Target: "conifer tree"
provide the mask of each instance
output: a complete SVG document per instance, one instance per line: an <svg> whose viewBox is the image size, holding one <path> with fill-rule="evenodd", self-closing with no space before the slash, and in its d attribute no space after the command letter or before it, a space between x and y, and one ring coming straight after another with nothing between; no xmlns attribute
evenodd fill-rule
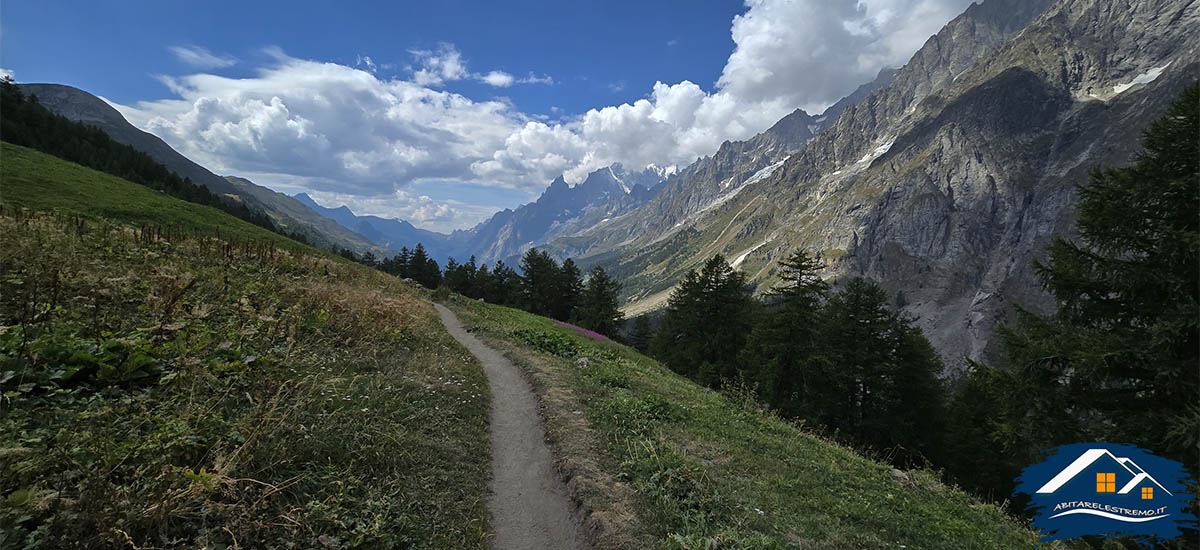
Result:
<svg viewBox="0 0 1200 550"><path fill-rule="evenodd" d="M653 336L653 334L648 314L643 314L634 319L633 326L628 337L629 345L641 353L648 353Z"/></svg>
<svg viewBox="0 0 1200 550"><path fill-rule="evenodd" d="M576 309L579 303L583 287L582 274L576 263L568 257L562 264L559 270L557 285L557 296L552 309L552 317L564 321L574 320L576 316Z"/></svg>
<svg viewBox="0 0 1200 550"><path fill-rule="evenodd" d="M551 317L557 312L556 304L561 286L559 265L545 252L532 247L522 258L521 263L522 275L520 279L521 284L522 308L534 314Z"/></svg>
<svg viewBox="0 0 1200 550"><path fill-rule="evenodd" d="M520 299L520 278L513 269L509 267L502 261L498 260L495 264L492 271L492 280L484 297L490 303L514 306L519 305Z"/></svg>
<svg viewBox="0 0 1200 550"><path fill-rule="evenodd" d="M662 325L653 340L652 349L656 357L673 370L706 385L714 386L737 375L737 357L752 326L757 304L751 297L743 274L732 269L721 255L716 255L707 261L700 272L689 271L673 292L668 304Z"/></svg>
<svg viewBox="0 0 1200 550"><path fill-rule="evenodd" d="M609 277L603 268L595 267L591 271L582 291L578 313L578 319L580 326L611 337L616 336L624 320L624 315L619 308L619 301L620 283ZM568 263L564 262L564 272Z"/></svg>
<svg viewBox="0 0 1200 550"><path fill-rule="evenodd" d="M410 277L426 288L434 289L441 284L441 274L440 269L436 261L429 257L422 244L418 243L410 255L408 273Z"/></svg>
<svg viewBox="0 0 1200 550"><path fill-rule="evenodd" d="M1008 359L1023 381L1039 381L1039 391L1017 393L1024 405L1016 408L1073 420L1044 426L1022 415L1006 419L1003 427L1019 433L1029 448L1077 440L1107 440L1134 443L1194 466L1200 433L1200 327L1200 84L1193 84L1172 104L1165 115L1150 125L1143 137L1143 149L1132 166L1093 170L1087 184L1079 187L1078 240L1055 239L1049 247L1049 263L1037 267L1040 278L1059 304L1056 313L1047 316L1021 309L1017 322L1006 330L1004 342Z"/></svg>
<svg viewBox="0 0 1200 550"><path fill-rule="evenodd" d="M453 257L448 257L443 272L443 279L445 283L452 291L464 293L467 285L467 280L465 271Z"/></svg>
<svg viewBox="0 0 1200 550"><path fill-rule="evenodd" d="M803 405L809 397L808 393L812 388L805 381L823 369L814 363L825 360L821 344L821 309L829 288L819 275L820 260L803 251L797 251L779 264L782 283L767 296L775 301L775 308L761 317L750 337L741 360L746 367L746 378L757 385L760 395L783 415L791 417L806 417Z"/></svg>
<svg viewBox="0 0 1200 550"><path fill-rule="evenodd" d="M938 376L943 368L939 357L917 327L890 307L888 296L877 284L862 278L849 280L842 291L831 296L825 308L821 338L824 358L814 363L817 368L805 379L811 387L807 389L804 407L814 420L847 433L857 441L881 449L899 445L921 453L935 453L941 418L943 388Z"/></svg>

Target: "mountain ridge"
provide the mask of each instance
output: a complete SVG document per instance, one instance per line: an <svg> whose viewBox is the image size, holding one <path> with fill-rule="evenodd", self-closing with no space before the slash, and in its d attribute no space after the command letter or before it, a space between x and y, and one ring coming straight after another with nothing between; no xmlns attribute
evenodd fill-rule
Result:
<svg viewBox="0 0 1200 550"><path fill-rule="evenodd" d="M754 187L694 219L686 220L665 239L643 234L640 241L611 247L601 241L557 243L559 252L583 257L582 264L599 264L630 282L628 313L640 313L662 306L677 278L715 252L734 257L760 292L775 282L774 264L798 246L823 255L830 280L862 275L881 282L915 318L952 367L965 358L987 358L993 349L995 328L1011 315L1011 301L1037 309L1050 305L1031 267L1052 235L1072 235L1074 187L1096 161L1123 162L1135 151L1139 131L1195 73L1196 48L1180 38L1199 25L1182 0L1120 7L1087 0L1044 1L992 0L972 6L935 35L897 74L890 85L847 107L831 126ZM1116 94L1096 94L1139 79L1146 81ZM1167 63L1168 67L1156 80L1143 75Z"/></svg>

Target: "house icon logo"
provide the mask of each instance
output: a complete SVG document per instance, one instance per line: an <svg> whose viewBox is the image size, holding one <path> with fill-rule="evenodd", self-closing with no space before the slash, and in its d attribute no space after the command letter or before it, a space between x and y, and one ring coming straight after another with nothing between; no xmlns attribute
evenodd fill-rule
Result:
<svg viewBox="0 0 1200 550"><path fill-rule="evenodd" d="M1081 443L1061 446L1048 451L1043 462L1026 468L1018 479L1015 492L1031 496L1029 509L1034 515L1033 526L1043 532L1043 542L1089 535L1104 537L1135 536L1149 540L1168 540L1183 535L1182 529L1196 526L1196 517L1184 512L1194 497L1185 492L1186 472L1180 463L1158 457L1136 446L1102 443Z"/></svg>

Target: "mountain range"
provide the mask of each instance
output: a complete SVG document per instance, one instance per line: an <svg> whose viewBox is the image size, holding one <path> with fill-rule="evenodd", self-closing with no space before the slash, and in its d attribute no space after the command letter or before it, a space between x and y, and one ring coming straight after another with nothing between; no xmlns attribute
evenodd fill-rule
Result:
<svg viewBox="0 0 1200 550"><path fill-rule="evenodd" d="M1034 264L1054 235L1072 236L1076 188L1096 165L1126 165L1137 149L1141 132L1199 72L1196 35L1200 28L1200 13L1189 0L1114 2L1090 0L990 0L973 5L932 37L887 83L850 104L804 145L771 136L774 128L746 142L727 144L715 155L681 170L652 201L621 219L550 241L546 247L556 255L576 257L583 265L601 265L625 282L628 315L663 307L676 281L716 252L723 254L762 292L777 282L776 263L798 247L820 254L831 282L858 275L879 281L918 322L951 367L965 358L987 358L995 349L997 324L1010 318L1014 303L1037 309L1051 305L1035 275Z"/></svg>
<svg viewBox="0 0 1200 550"><path fill-rule="evenodd" d="M724 255L761 293L777 283L776 264L797 248L820 254L825 276L836 286L848 276L873 278L895 296L895 304L915 319L951 367L965 357L984 360L996 349L996 326L1011 317L1014 303L1037 309L1051 305L1033 269L1052 237L1073 235L1077 186L1096 165L1122 165L1133 159L1142 131L1200 71L1200 12L1191 0L988 0L972 5L928 40L902 68L886 70L815 117L798 109L746 141L725 141L715 153L680 168L608 166L595 171L574 186L557 177L535 202L499 212L471 229L445 234L419 229L406 221L354 214L348 207L327 208L304 193L289 197L236 177L219 177L178 154L158 138L133 127L103 100L63 85L21 85L57 113L95 125L213 191L267 212L278 224L320 243L383 256L421 242L440 263L448 256L512 263L534 245L587 267L601 266L624 283L625 313L637 315L660 309L681 277L717 252Z"/></svg>

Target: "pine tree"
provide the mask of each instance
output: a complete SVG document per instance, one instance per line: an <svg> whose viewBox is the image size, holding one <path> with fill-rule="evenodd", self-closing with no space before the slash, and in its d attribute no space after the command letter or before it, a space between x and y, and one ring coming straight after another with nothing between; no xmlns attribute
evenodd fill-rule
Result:
<svg viewBox="0 0 1200 550"><path fill-rule="evenodd" d="M485 296L486 300L491 303L513 306L519 305L520 297L520 278L513 269L509 267L502 261L498 260L492 269L492 281Z"/></svg>
<svg viewBox="0 0 1200 550"><path fill-rule="evenodd" d="M648 352L653 335L648 314L644 314L635 318L632 329L628 337L629 345L643 354Z"/></svg>
<svg viewBox="0 0 1200 550"><path fill-rule="evenodd" d="M557 298L553 305L553 317L563 321L575 320L576 315L576 309L580 301L583 284L581 271L572 259L567 258L561 266L557 283Z"/></svg>
<svg viewBox="0 0 1200 550"><path fill-rule="evenodd" d="M467 296L474 298L480 297L477 287L477 278L479 269L477 267L476 257L472 254L466 263L462 264L463 277L464 281L464 288L460 292Z"/></svg>
<svg viewBox="0 0 1200 550"><path fill-rule="evenodd" d="M481 264L476 273L473 283L473 292L471 297L485 300L491 302L490 296L495 283L494 278L487 264Z"/></svg>
<svg viewBox="0 0 1200 550"><path fill-rule="evenodd" d="M673 370L690 377L703 385L718 386L722 381L736 377L738 369L737 355L741 350L752 327L758 304L751 298L743 274L732 269L721 255L716 255L707 261L699 273L694 270L688 272L672 294L661 326L652 343L652 349L656 357Z"/></svg>
<svg viewBox="0 0 1200 550"><path fill-rule="evenodd" d="M464 293L468 283L465 272L453 257L448 257L444 268L443 277L444 282L453 292Z"/></svg>
<svg viewBox="0 0 1200 550"><path fill-rule="evenodd" d="M1050 390L1018 395L1024 409L1076 420L1044 426L1021 417L1007 419L1006 427L1020 432L1030 447L1042 447L1067 441L1100 440L1131 442L1193 466L1200 439L1200 314L1200 123L1200 84L1192 84L1144 134L1143 148L1132 166L1093 170L1088 183L1079 188L1078 241L1056 238L1049 247L1049 264L1037 266L1039 277L1058 302L1057 312L1046 317L1024 309L1003 335L1008 359L1024 380L1036 380Z"/></svg>
<svg viewBox="0 0 1200 550"><path fill-rule="evenodd" d="M849 281L842 291L830 297L825 308L821 337L824 359L814 363L813 375L806 378L812 387L806 391L805 407L815 420L844 432L858 442L880 449L898 446L921 453L934 453L937 447L944 391L939 378L942 365L936 353L917 327L890 307L888 295L876 284L861 277Z"/></svg>
<svg viewBox="0 0 1200 550"><path fill-rule="evenodd" d="M441 271L436 261L429 257L422 244L418 243L411 253L408 264L409 264L408 273L411 278L426 288L433 289L440 285L441 281Z"/></svg>
<svg viewBox="0 0 1200 550"><path fill-rule="evenodd" d="M620 283L609 277L603 268L595 267L590 273L581 294L580 304L578 310L578 321L580 326L611 337L616 336L624 320L624 315L619 308L619 301ZM564 271L566 271L566 262L564 262Z"/></svg>
<svg viewBox="0 0 1200 550"><path fill-rule="evenodd" d="M810 256L804 251L797 251L779 264L783 284L772 290L768 297L775 301L775 309L762 316L750 336L741 360L746 367L746 378L757 385L760 395L786 417L806 417L803 407L811 386L804 381L821 370L813 363L824 360L821 350L821 309L829 288L819 275L821 264L818 258Z"/></svg>
<svg viewBox="0 0 1200 550"><path fill-rule="evenodd" d="M556 312L555 305L560 288L560 270L556 262L546 253L535 248L531 248L522 258L521 263L522 275L520 279L522 309L538 315L553 317Z"/></svg>

